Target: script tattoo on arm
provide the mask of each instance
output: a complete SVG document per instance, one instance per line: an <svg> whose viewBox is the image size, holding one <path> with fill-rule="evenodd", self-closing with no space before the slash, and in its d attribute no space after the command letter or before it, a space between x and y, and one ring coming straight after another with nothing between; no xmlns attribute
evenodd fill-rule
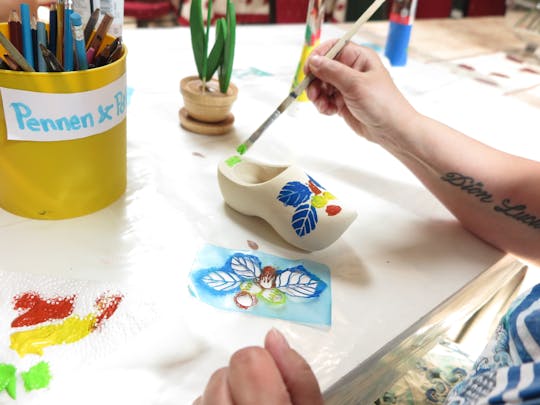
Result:
<svg viewBox="0 0 540 405"><path fill-rule="evenodd" d="M454 186L476 198L483 203L494 203L493 195L484 189L484 183L478 182L472 177L455 172L448 172L441 177L441 180ZM527 212L527 205L523 204L515 204L511 202L510 198L505 198L498 204L493 204L493 210L526 225L535 229L540 229L540 216Z"/></svg>
<svg viewBox="0 0 540 405"><path fill-rule="evenodd" d="M483 189L484 184L480 182L476 182L474 178L467 176L454 172L449 172L440 178L454 186L458 187L462 190L478 198L481 202L488 203L493 202L493 196L489 193Z"/></svg>
<svg viewBox="0 0 540 405"><path fill-rule="evenodd" d="M494 207L494 210L503 214L509 217L526 225L535 229L540 229L540 217L531 214L526 211L527 206L523 204L512 205L510 199L504 199L501 204Z"/></svg>

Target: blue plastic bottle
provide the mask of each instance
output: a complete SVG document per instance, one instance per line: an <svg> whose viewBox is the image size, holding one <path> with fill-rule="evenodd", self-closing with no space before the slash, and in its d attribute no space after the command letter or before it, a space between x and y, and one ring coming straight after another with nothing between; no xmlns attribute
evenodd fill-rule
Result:
<svg viewBox="0 0 540 405"><path fill-rule="evenodd" d="M394 0L389 18L390 22L389 30L385 50L385 56L389 59L392 66L404 66L407 62L408 47L417 4L417 0Z"/></svg>

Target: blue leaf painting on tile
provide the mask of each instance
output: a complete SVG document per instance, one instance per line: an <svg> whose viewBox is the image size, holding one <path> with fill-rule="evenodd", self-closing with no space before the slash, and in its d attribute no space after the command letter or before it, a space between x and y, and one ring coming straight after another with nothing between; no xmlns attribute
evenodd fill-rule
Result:
<svg viewBox="0 0 540 405"><path fill-rule="evenodd" d="M198 255L190 276L190 288L192 293L201 300L219 308L253 313L262 316L278 318L311 324L330 325L331 321L330 277L328 268L324 264L302 260L291 260L263 253L258 250L256 254L236 251L210 245L207 245Z"/></svg>
<svg viewBox="0 0 540 405"><path fill-rule="evenodd" d="M295 210L291 219L291 224L296 233L299 237L303 237L314 231L319 218L317 213L317 209L325 209L326 214L331 217L337 215L341 210L340 205L329 203L337 198L334 195L327 191L316 181L312 177L308 176L309 180L307 185L297 181L292 181L285 184L276 198L286 206L293 206Z"/></svg>

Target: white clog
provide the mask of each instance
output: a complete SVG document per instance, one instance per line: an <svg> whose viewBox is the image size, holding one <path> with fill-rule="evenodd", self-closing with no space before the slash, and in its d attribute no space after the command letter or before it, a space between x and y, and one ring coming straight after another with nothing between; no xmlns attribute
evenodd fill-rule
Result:
<svg viewBox="0 0 540 405"><path fill-rule="evenodd" d="M356 211L348 207L297 166L277 166L265 164L244 157L234 156L218 164L218 181L224 200L230 207L243 214L260 217L270 224L287 242L308 252L325 248L337 240L355 219L357 215Z"/></svg>

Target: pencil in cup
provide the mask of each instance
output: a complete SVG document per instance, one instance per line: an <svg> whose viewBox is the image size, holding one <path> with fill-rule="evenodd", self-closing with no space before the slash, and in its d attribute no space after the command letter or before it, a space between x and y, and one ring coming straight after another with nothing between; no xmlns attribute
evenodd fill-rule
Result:
<svg viewBox="0 0 540 405"><path fill-rule="evenodd" d="M0 70L0 87L11 90L1 94L7 106L0 104L0 166L0 207L14 214L29 218L42 219L55 219L70 218L94 212L109 205L124 193L126 182L126 93L125 80L126 52L125 47L121 59L115 63L96 69L77 72L53 73L40 73ZM7 39L8 31L7 22L0 25L1 38ZM115 39L108 35L104 41L105 45L111 44ZM101 109L106 105L114 104L114 109ZM61 142L54 141L57 136L65 137ZM25 98L28 92L34 93L35 97ZM3 44L0 48L0 57L5 50ZM55 105L54 109L47 110L47 105ZM87 92L92 92L91 98L86 99ZM19 127L17 116L21 121L22 131Z"/></svg>
<svg viewBox="0 0 540 405"><path fill-rule="evenodd" d="M64 24L65 0L58 0L56 8L57 14L56 12L57 17L56 32L56 56L60 63L63 63L63 50Z"/></svg>
<svg viewBox="0 0 540 405"><path fill-rule="evenodd" d="M10 58L9 60L15 63L23 70L29 72L34 72L35 70L34 68L9 40L4 34L3 32L0 32L0 43L7 52Z"/></svg>
<svg viewBox="0 0 540 405"><path fill-rule="evenodd" d="M84 33L82 25L82 19L79 13L74 12L70 17L70 22L72 30L75 47L75 53L77 58L78 70L87 70L88 66L85 48Z"/></svg>
<svg viewBox="0 0 540 405"><path fill-rule="evenodd" d="M10 14L8 22L9 30L9 39L21 54L23 52L22 43L22 24L18 13L16 10L12 10Z"/></svg>
<svg viewBox="0 0 540 405"><path fill-rule="evenodd" d="M113 16L109 14L105 14L102 19L102 20L97 29L91 37L88 45L87 46L87 58L88 64L93 64L95 56L100 50L103 45L103 41L106 36L108 31L112 24L113 20Z"/></svg>

